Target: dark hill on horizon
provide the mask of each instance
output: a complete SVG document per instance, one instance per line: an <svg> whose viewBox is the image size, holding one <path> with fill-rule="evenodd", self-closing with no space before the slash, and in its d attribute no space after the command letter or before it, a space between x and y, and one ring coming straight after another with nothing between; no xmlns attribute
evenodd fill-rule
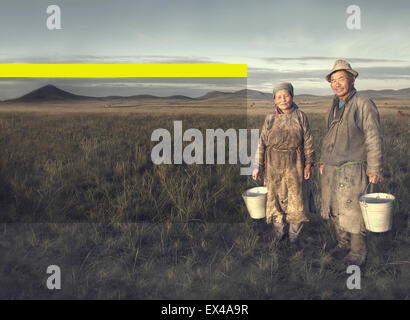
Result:
<svg viewBox="0 0 410 320"><path fill-rule="evenodd" d="M199 97L195 98L182 95L176 95L165 97L161 97L152 95L144 94L129 96L118 96L96 97L77 95L61 89L53 85L47 85L26 94L18 98L2 101L5 102L21 102L28 103L62 101L68 101L99 100L103 101L116 99L161 100L167 100L171 99L176 100L191 100L224 99L244 98L258 100L273 100L273 94L250 89L245 89L233 92L211 91ZM362 94L371 98L410 99L410 88L404 88L406 89L394 90L368 90L358 91ZM296 98L303 99L320 99L332 97L332 95L324 96L305 94L296 95Z"/></svg>
<svg viewBox="0 0 410 320"><path fill-rule="evenodd" d="M32 102L53 101L77 100L85 100L92 99L91 97L76 95L58 88L52 85L47 85L42 87L20 97L15 99L6 100L6 102Z"/></svg>
<svg viewBox="0 0 410 320"><path fill-rule="evenodd" d="M381 90L367 90L359 91L359 94L360 93L367 96L371 98L385 98L402 99L406 99L410 98L410 88L404 88L406 89L393 90L389 89Z"/></svg>
<svg viewBox="0 0 410 320"><path fill-rule="evenodd" d="M17 102L34 103L38 102L69 101L76 100L74 101L93 100L101 100L101 101L117 99L167 99L190 100L194 100L194 98L189 97L181 95L176 95L165 97L160 97L152 95L145 94L130 96L118 96L96 97L77 95L61 89L53 85L47 85L42 87L28 93L20 97L3 101L4 102Z"/></svg>
<svg viewBox="0 0 410 320"><path fill-rule="evenodd" d="M213 99L240 98L256 99L265 100L272 100L273 98L273 94L271 93L267 93L256 90L248 89L244 89L237 91L233 92L229 92L215 91L209 92L204 95L197 98L196 99L198 100Z"/></svg>

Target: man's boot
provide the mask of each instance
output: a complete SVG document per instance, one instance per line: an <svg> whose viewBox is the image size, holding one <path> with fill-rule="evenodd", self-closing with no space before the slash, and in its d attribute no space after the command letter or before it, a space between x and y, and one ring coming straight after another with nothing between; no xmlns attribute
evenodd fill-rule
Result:
<svg viewBox="0 0 410 320"><path fill-rule="evenodd" d="M350 264L360 266L364 264L366 260L367 254L366 240L366 236L362 234L351 234L351 246L350 251L346 257L345 256L345 261Z"/></svg>
<svg viewBox="0 0 410 320"><path fill-rule="evenodd" d="M350 248L350 241L349 234L345 231L340 228L337 224L333 225L335 226L336 235L338 243L336 247L332 248L329 252L332 256L337 257L348 252Z"/></svg>
<svg viewBox="0 0 410 320"><path fill-rule="evenodd" d="M257 235L258 239L258 241L262 243L266 241L266 232L265 227L266 223L265 223L264 219L253 219L251 224L253 232Z"/></svg>

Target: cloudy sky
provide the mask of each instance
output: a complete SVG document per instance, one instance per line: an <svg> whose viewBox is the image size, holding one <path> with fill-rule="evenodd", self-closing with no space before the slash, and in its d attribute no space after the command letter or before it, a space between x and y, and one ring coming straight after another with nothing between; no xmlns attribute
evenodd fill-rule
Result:
<svg viewBox="0 0 410 320"><path fill-rule="evenodd" d="M311 1L307 0L293 1L258 0L254 1L230 0L115 0L0 0L0 63L54 63L244 63L248 65L247 88L270 92L273 84L279 81L290 81L295 85L296 94L305 93L329 95L331 91L324 77L332 67L335 59L346 58L360 74L356 83L359 90L370 89L398 89L410 87L410 18L410 2L406 0L389 1L365 0ZM211 90L233 90L244 83L230 80L184 79L175 84L168 79L4 79L0 80L0 99L14 98L49 82L75 93L98 96L146 93L161 95L178 94L197 96ZM48 30L46 24L47 16L46 9L51 3L61 7L62 30ZM350 15L346 10L352 3L360 8L361 18L361 30L349 30L345 23Z"/></svg>

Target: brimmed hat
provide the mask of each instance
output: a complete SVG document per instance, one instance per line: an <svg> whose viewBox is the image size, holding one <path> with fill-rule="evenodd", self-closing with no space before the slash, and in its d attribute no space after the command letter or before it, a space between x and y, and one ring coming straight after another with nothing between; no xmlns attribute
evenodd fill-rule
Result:
<svg viewBox="0 0 410 320"><path fill-rule="evenodd" d="M273 97L279 91L285 89L289 92L292 97L294 96L294 90L292 84L288 82L280 82L282 83L278 83L273 89Z"/></svg>
<svg viewBox="0 0 410 320"><path fill-rule="evenodd" d="M332 70L326 77L326 79L328 82L332 82L330 80L331 75L335 72L337 71L344 70L348 72L354 76L355 79L358 75L359 75L357 71L353 70L348 62L344 60L336 60L336 61Z"/></svg>

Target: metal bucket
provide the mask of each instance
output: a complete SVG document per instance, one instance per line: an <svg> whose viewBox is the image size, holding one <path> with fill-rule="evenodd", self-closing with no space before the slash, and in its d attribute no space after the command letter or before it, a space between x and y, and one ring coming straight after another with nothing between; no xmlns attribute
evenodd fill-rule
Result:
<svg viewBox="0 0 410 320"><path fill-rule="evenodd" d="M370 194L365 194L359 197L359 201L363 217L365 224L367 230L373 232L385 232L391 230L392 226L393 210L393 203L395 199L393 195L385 193L368 193Z"/></svg>
<svg viewBox="0 0 410 320"><path fill-rule="evenodd" d="M255 187L245 191L242 195L251 218L256 219L260 219L266 217L266 207L267 191L267 187Z"/></svg>

